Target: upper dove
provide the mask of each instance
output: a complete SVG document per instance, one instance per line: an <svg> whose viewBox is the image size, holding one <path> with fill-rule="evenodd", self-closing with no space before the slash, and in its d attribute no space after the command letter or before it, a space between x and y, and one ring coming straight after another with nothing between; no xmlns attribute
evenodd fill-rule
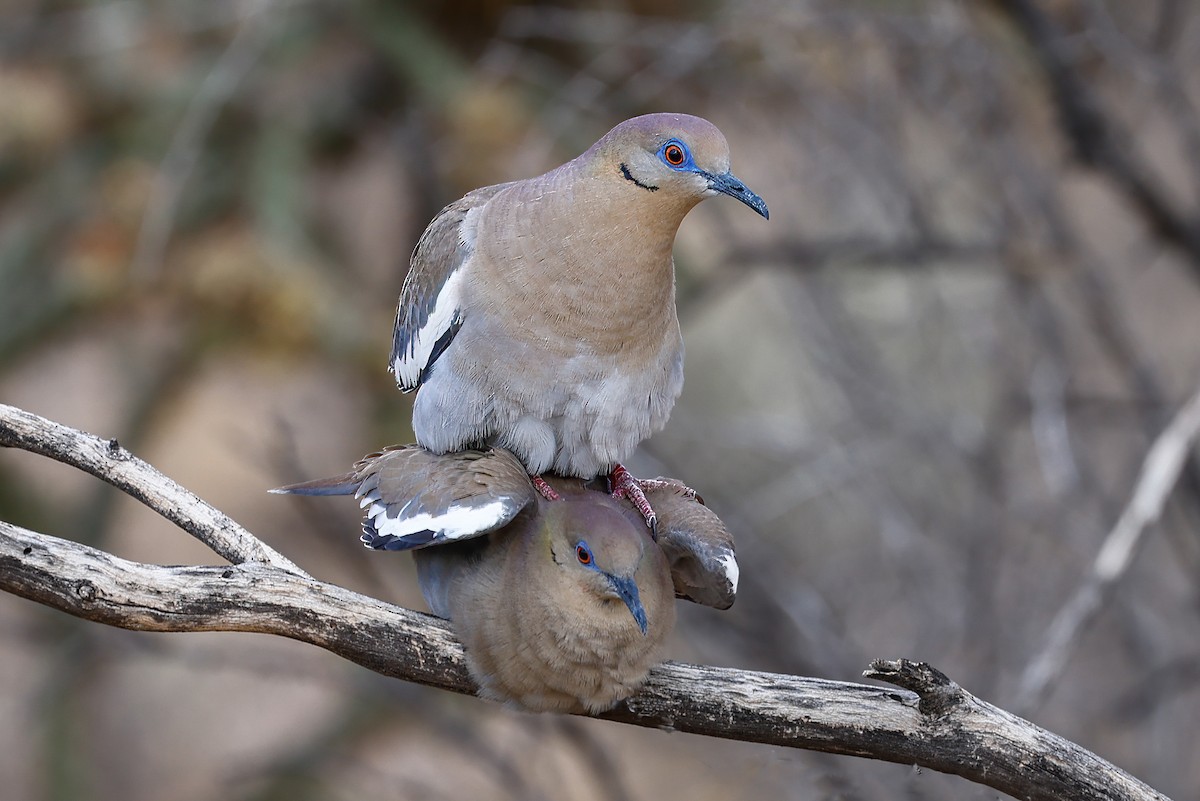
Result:
<svg viewBox="0 0 1200 801"><path fill-rule="evenodd" d="M631 477L621 464L643 440L663 428L683 384L683 344L675 307L674 238L685 215L702 200L721 194L736 198L766 218L767 204L731 173L729 147L723 134L707 120L686 114L664 113L635 117L619 124L580 156L540 176L474 190L438 212L416 244L398 306L390 365L401 390L416 390L412 429L419 444L437 454L497 445L514 453L548 499L556 492L539 477L546 472L587 479L608 474L612 493L634 502L653 529L656 517L642 490L649 485Z"/></svg>

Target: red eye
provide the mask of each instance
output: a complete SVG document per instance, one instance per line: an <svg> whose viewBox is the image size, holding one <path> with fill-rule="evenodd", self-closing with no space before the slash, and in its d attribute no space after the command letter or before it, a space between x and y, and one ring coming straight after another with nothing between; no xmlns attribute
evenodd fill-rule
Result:
<svg viewBox="0 0 1200 801"><path fill-rule="evenodd" d="M576 555L579 562L584 565L588 565L591 564L593 557L586 545L581 543L576 548Z"/></svg>
<svg viewBox="0 0 1200 801"><path fill-rule="evenodd" d="M663 150L663 156L667 163L673 166L679 166L683 164L685 160L685 154L682 147L676 144L670 144Z"/></svg>

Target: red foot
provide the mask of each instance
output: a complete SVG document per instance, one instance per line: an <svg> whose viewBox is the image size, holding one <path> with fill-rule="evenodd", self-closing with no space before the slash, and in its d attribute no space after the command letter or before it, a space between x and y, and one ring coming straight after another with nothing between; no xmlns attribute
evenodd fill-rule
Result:
<svg viewBox="0 0 1200 801"><path fill-rule="evenodd" d="M531 476L531 480L536 490L548 501L556 501L561 500L561 495L556 491L539 475Z"/></svg>
<svg viewBox="0 0 1200 801"><path fill-rule="evenodd" d="M625 498L631 502L643 516L651 531L652 537L657 541L657 516L645 495L644 488L654 488L651 482L642 481L632 476L623 465L616 464L609 475L610 490L613 497Z"/></svg>

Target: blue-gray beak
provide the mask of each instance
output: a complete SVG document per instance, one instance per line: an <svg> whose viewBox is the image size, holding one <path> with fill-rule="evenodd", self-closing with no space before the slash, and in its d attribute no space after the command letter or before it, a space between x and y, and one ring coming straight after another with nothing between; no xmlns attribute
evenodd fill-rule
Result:
<svg viewBox="0 0 1200 801"><path fill-rule="evenodd" d="M644 636L647 632L647 620L645 611L641 602L637 586L632 577L626 578L605 574L611 586L620 599L626 604Z"/></svg>
<svg viewBox="0 0 1200 801"><path fill-rule="evenodd" d="M720 175L705 173L709 183L710 188L730 196L742 202L765 218L769 220L769 211L763 199L747 187L735 176L730 171Z"/></svg>

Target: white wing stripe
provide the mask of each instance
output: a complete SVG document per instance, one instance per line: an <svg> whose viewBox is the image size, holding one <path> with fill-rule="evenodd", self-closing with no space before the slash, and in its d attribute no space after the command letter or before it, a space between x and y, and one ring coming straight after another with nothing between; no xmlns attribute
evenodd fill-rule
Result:
<svg viewBox="0 0 1200 801"><path fill-rule="evenodd" d="M425 513L408 518L388 517L386 505L379 503L373 504L367 514L380 535L403 537L419 532L429 530L436 531L440 539L453 540L469 538L494 528L511 516L511 506L508 499L500 499L481 506L450 506L441 514Z"/></svg>
<svg viewBox="0 0 1200 801"><path fill-rule="evenodd" d="M422 372L426 368L434 346L449 329L461 311L464 264L451 272L438 294L432 310L423 326L412 335L406 348L395 356L392 369L401 388L410 389L416 387Z"/></svg>

